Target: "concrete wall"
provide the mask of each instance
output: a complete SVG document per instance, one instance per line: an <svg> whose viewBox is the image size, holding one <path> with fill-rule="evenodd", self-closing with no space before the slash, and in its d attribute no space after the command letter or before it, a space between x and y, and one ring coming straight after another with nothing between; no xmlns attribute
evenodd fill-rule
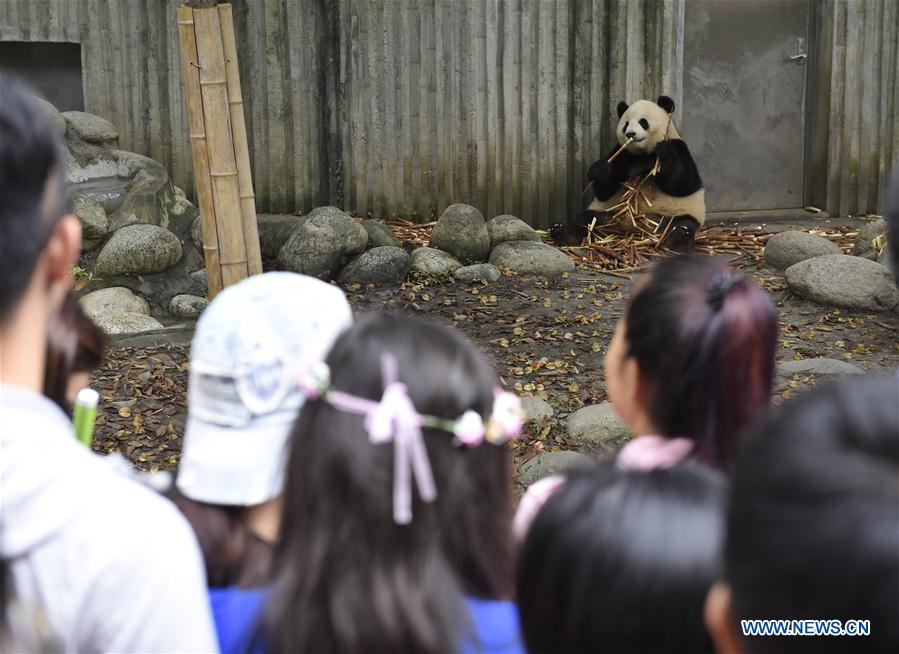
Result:
<svg viewBox="0 0 899 654"><path fill-rule="evenodd" d="M415 213L428 216L459 200L475 204L487 214L513 213L540 227L559 221L580 208L586 167L609 147L617 100L669 94L681 105L684 0L389 0L234 0L235 18L258 209L294 212L330 202L359 213ZM190 189L192 171L181 82L175 11L181 0L0 0L0 40L81 42L85 110L108 117L119 127L122 146L163 161L178 184ZM827 79L831 108L821 123L826 129L827 204L846 214L872 209L877 189L897 151L896 106L896 0L825 0L830 13ZM893 58L869 73L878 51ZM877 111L860 111L865 98L876 103ZM875 146L877 176L871 174Z"/></svg>

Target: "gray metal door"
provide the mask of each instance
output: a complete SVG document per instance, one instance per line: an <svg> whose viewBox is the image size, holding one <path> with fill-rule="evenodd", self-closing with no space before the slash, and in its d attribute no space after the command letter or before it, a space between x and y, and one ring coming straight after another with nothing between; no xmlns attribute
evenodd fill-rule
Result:
<svg viewBox="0 0 899 654"><path fill-rule="evenodd" d="M796 208L803 205L803 187L806 80L810 8L807 0L687 0L685 7L683 113L675 112L682 134L696 160L706 188L708 211Z"/></svg>

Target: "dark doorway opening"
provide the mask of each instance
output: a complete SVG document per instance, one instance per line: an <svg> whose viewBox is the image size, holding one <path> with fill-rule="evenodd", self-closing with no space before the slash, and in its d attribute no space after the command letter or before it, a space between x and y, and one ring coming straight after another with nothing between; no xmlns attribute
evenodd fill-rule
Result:
<svg viewBox="0 0 899 654"><path fill-rule="evenodd" d="M60 111L84 111L84 103L80 44L74 43L40 42L0 42L0 68L17 75L34 86L42 96Z"/></svg>

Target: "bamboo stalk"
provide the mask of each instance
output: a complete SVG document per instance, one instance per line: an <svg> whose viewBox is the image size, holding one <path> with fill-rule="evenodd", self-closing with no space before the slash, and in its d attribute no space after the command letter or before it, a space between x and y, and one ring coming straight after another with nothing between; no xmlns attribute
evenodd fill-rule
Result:
<svg viewBox="0 0 899 654"><path fill-rule="evenodd" d="M611 155L607 161L608 165L609 164L613 163L616 158L632 143L634 139L630 136L619 148L616 152ZM592 184L592 179L585 188L582 194L591 188Z"/></svg>
<svg viewBox="0 0 899 654"><path fill-rule="evenodd" d="M222 4L217 6L223 49L234 152L236 162L238 185L246 252L248 263L248 274L262 274L262 265L253 185L250 164L244 109L241 90L233 21L232 8L230 4Z"/></svg>
<svg viewBox="0 0 899 654"><path fill-rule="evenodd" d="M208 153L204 123L199 71L197 67L197 49L192 8L183 5L177 11L182 70L188 111L188 121L197 198L203 235L203 247L208 279L208 288L207 295L211 301L222 288L222 280L214 204L210 179Z"/></svg>
<svg viewBox="0 0 899 654"><path fill-rule="evenodd" d="M236 283L248 276L248 260L242 213L228 98L222 38L218 10L213 9L195 9L193 13L196 35L204 118L216 221L219 237L220 260L223 284L227 286Z"/></svg>

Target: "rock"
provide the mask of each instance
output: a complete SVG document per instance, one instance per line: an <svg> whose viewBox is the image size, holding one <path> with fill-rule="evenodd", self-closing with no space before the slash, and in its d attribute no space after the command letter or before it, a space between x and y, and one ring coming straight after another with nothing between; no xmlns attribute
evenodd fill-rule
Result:
<svg viewBox="0 0 899 654"><path fill-rule="evenodd" d="M800 231L790 231L779 232L772 236L765 245L764 252L765 260L767 264L779 270L784 270L796 263L818 256L834 254L841 254L840 248L834 243L824 237Z"/></svg>
<svg viewBox="0 0 899 654"><path fill-rule="evenodd" d="M79 299L81 307L86 314L95 321L106 316L130 313L150 315L150 307L146 300L124 287L109 287L86 294Z"/></svg>
<svg viewBox="0 0 899 654"><path fill-rule="evenodd" d="M486 222L486 227L490 238L491 248L495 248L499 243L510 241L529 241L540 242L541 239L538 233L526 223L517 217L510 215L500 215Z"/></svg>
<svg viewBox="0 0 899 654"><path fill-rule="evenodd" d="M257 214L257 224L260 242L260 249L263 258L270 260L276 259L281 248L305 218L290 214Z"/></svg>
<svg viewBox="0 0 899 654"><path fill-rule="evenodd" d="M117 229L128 225L141 224L156 225L168 229L170 208L176 204L174 190L166 172L160 169L150 168L139 170L132 179L129 192L119 209L112 217L112 228Z"/></svg>
<svg viewBox="0 0 899 654"><path fill-rule="evenodd" d="M190 273L190 278L196 283L198 287L202 287L204 290L204 292L208 292L208 272L206 268L203 268L194 272Z"/></svg>
<svg viewBox="0 0 899 654"><path fill-rule="evenodd" d="M554 415L554 411L551 405L543 399L536 397L523 397L521 402L525 415L525 423L534 423L539 424L549 419Z"/></svg>
<svg viewBox="0 0 899 654"><path fill-rule="evenodd" d="M169 208L169 213L178 216L184 215L187 211L195 209L194 205L188 200L184 191L179 187L175 186L173 189L173 201Z"/></svg>
<svg viewBox="0 0 899 654"><path fill-rule="evenodd" d="M121 314L105 315L95 320L98 326L106 333L111 335L122 334L130 334L159 329L163 329L163 325L155 319L147 315L140 313L119 313Z"/></svg>
<svg viewBox="0 0 899 654"><path fill-rule="evenodd" d="M282 269L309 275L324 279L330 279L343 265L350 256L364 251L368 238L365 229L348 214L335 207L320 207L309 213L280 249L277 260Z"/></svg>
<svg viewBox="0 0 899 654"><path fill-rule="evenodd" d="M429 247L420 247L412 251L411 258L412 271L423 275L435 277L444 277L452 275L454 271L462 267L462 264L447 252L437 249Z"/></svg>
<svg viewBox="0 0 899 654"><path fill-rule="evenodd" d="M517 273L531 273L539 275L558 275L576 270L574 263L566 254L546 244L529 241L510 241L499 244L491 253L489 263L501 268L507 269Z"/></svg>
<svg viewBox="0 0 899 654"><path fill-rule="evenodd" d="M202 251L204 246L203 237L201 216L199 214L194 220L191 227L191 240L196 246L196 247Z"/></svg>
<svg viewBox="0 0 899 654"><path fill-rule="evenodd" d="M523 486L528 486L541 479L551 475L579 470L596 466L596 460L582 453L571 451L560 451L558 452L542 452L522 464L518 470L517 481Z"/></svg>
<svg viewBox="0 0 899 654"><path fill-rule="evenodd" d="M401 283L409 272L411 263L409 254L402 247L388 246L380 246L371 249L352 259L339 273L337 279L342 283L348 284L355 283L364 285L373 284L377 285Z"/></svg>
<svg viewBox="0 0 899 654"><path fill-rule="evenodd" d="M790 377L795 374L833 375L838 376L864 374L863 370L849 363L840 360L824 357L784 361L778 364L777 371L779 375Z"/></svg>
<svg viewBox="0 0 899 654"><path fill-rule="evenodd" d="M72 199L72 211L78 217L82 227L82 235L84 240L95 240L105 238L109 231L109 222L105 211L102 205L96 200L84 194L76 194Z"/></svg>
<svg viewBox="0 0 899 654"><path fill-rule="evenodd" d="M118 134L113 124L104 118L85 112L69 111L61 114L68 127L78 138L89 143L106 145L118 140Z"/></svg>
<svg viewBox="0 0 899 654"><path fill-rule="evenodd" d="M429 242L429 247L439 249L449 253L463 263L472 263L484 261L490 251L490 239L483 216L479 210L469 205L461 204L452 204L443 212L433 230Z"/></svg>
<svg viewBox="0 0 899 654"><path fill-rule="evenodd" d="M67 129L67 125L65 120L57 109L53 104L38 96L35 96L41 106L45 108L49 115L53 123L59 132L60 135L64 136Z"/></svg>
<svg viewBox="0 0 899 654"><path fill-rule="evenodd" d="M620 442L628 439L633 435L629 427L622 422L615 412L611 403L606 402L599 404L582 408L569 415L566 421L567 432L570 437L593 443L608 442Z"/></svg>
<svg viewBox="0 0 899 654"><path fill-rule="evenodd" d="M887 268L895 271L896 267L892 259L892 255L889 246L885 246L881 252L878 257L877 262ZM899 278L896 279L897 283L899 283Z"/></svg>
<svg viewBox="0 0 899 654"><path fill-rule="evenodd" d="M899 307L899 292L891 271L880 264L860 257L838 254L809 259L793 265L784 272L790 289L799 296L820 303L869 311L891 311Z"/></svg>
<svg viewBox="0 0 899 654"><path fill-rule="evenodd" d="M502 274L498 268L491 264L474 264L456 269L453 274L456 280L468 283L481 281L490 283L498 281L501 278Z"/></svg>
<svg viewBox="0 0 899 654"><path fill-rule="evenodd" d="M181 258L182 253L180 240L167 230L157 226L140 224L123 227L115 232L100 252L95 265L95 272L99 275L140 274L160 272L177 263Z"/></svg>
<svg viewBox="0 0 899 654"><path fill-rule="evenodd" d="M119 210L130 190L130 179L116 177L94 179L71 186L73 198L80 194L91 198L99 203L108 215Z"/></svg>
<svg viewBox="0 0 899 654"><path fill-rule="evenodd" d="M371 248L383 246L391 246L400 247L403 245L390 228L376 220L372 219L367 219L361 223L368 235L368 241L367 248Z"/></svg>
<svg viewBox="0 0 899 654"><path fill-rule="evenodd" d="M172 297L170 301L168 309L171 314L179 318L188 319L193 319L198 317L205 310L210 302L204 297L187 294L179 294Z"/></svg>
<svg viewBox="0 0 899 654"><path fill-rule="evenodd" d="M871 256L874 246L875 239L883 236L886 232L886 223L885 219L881 218L865 225L859 229L853 245L852 255L857 256L866 256L866 258L876 258L876 254Z"/></svg>

